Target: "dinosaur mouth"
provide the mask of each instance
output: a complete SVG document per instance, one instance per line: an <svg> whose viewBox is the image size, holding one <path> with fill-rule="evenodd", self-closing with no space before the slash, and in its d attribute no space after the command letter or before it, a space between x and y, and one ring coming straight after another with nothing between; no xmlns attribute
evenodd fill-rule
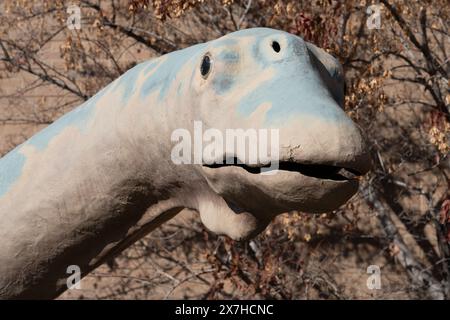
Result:
<svg viewBox="0 0 450 320"><path fill-rule="evenodd" d="M346 202L357 192L361 177L365 172L364 161L344 161L331 164L302 163L286 160L266 165L262 164L257 165L243 163L235 157L226 158L230 160L222 163L204 164L202 172L212 190L223 198L248 212L260 215L269 215L297 210L314 213L319 212L330 212ZM267 172L274 169L274 172Z"/></svg>
<svg viewBox="0 0 450 320"><path fill-rule="evenodd" d="M315 164L304 164L286 161L280 161L278 164L278 170L283 171L297 172L305 176L321 179L339 181L354 180L359 178L363 174L354 169L339 166ZM213 169L228 167L239 167L251 174L260 174L265 168L267 173L271 165L261 166L250 166L246 164L239 163L235 157L232 161L227 161L230 163L206 165L203 166Z"/></svg>

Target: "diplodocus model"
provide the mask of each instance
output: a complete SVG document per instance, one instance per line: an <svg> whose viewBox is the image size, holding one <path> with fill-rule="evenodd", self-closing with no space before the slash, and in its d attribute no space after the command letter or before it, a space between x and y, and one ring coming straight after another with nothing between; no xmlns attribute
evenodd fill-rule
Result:
<svg viewBox="0 0 450 320"><path fill-rule="evenodd" d="M275 215L294 210L316 213L334 210L348 200L358 189L358 177L369 170L369 156L360 130L343 111L343 77L341 67L335 59L324 51L296 36L277 30L258 28L232 33L219 39L165 55L137 65L84 103L26 141L0 159L0 298L54 298L67 289L67 266L78 265L84 276L102 263L186 208L199 212L202 221L209 230L238 240L252 237L265 228ZM193 131L193 121L200 121L205 128L228 129L276 129L279 133L279 170L274 174L261 174L254 170L264 164L175 164L172 158L173 132L180 128ZM240 154L226 154L222 156L243 159Z"/></svg>

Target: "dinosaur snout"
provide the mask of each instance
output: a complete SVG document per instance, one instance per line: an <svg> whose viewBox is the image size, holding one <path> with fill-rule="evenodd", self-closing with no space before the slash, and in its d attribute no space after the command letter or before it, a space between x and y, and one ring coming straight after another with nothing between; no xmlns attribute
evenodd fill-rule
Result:
<svg viewBox="0 0 450 320"><path fill-rule="evenodd" d="M286 161L298 164L313 166L316 165L318 170L345 169L353 174L358 176L366 174L371 169L371 164L369 152L366 140L362 131L357 124L352 121L335 103L331 103L323 107L321 114L312 116L308 115L293 117L288 121L286 126L280 130L280 162Z"/></svg>

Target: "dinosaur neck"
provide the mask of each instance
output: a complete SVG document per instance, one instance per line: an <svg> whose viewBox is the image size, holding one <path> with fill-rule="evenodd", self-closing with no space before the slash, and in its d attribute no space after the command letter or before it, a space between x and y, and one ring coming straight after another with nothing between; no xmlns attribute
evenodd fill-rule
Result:
<svg viewBox="0 0 450 320"><path fill-rule="evenodd" d="M142 112L143 105L123 106L112 104L117 99L110 93L111 98L96 106L89 103L62 118L0 160L0 185L0 218L0 237L2 241L0 248L0 298L54 298L67 288L68 266L77 264L84 276L100 264L167 220L184 208L193 206L184 200L194 177L180 178L180 172L176 173L170 162L170 136L166 111ZM81 112L91 113L92 119L83 127L76 124L77 119ZM158 134L149 133L149 128Z"/></svg>

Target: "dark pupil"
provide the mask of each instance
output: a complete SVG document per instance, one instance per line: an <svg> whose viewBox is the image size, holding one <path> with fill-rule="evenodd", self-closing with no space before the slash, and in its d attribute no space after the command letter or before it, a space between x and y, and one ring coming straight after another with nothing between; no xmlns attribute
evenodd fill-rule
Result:
<svg viewBox="0 0 450 320"><path fill-rule="evenodd" d="M211 60L209 56L205 56L203 59L201 67L201 72L202 76L206 76L210 71L211 67Z"/></svg>
<svg viewBox="0 0 450 320"><path fill-rule="evenodd" d="M278 53L281 51L281 46L279 42L275 41L272 44L272 46L275 52Z"/></svg>

